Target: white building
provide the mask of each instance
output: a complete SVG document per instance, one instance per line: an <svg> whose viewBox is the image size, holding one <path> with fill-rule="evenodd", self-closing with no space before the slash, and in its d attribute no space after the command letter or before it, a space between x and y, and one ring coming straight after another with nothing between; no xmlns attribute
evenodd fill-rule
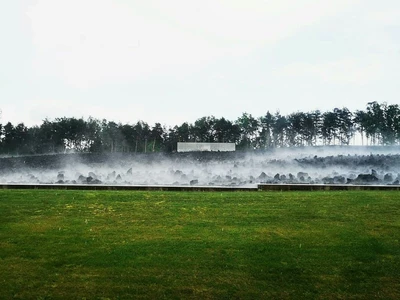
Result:
<svg viewBox="0 0 400 300"><path fill-rule="evenodd" d="M177 145L177 151L180 152L193 152L198 151L227 152L231 152L236 150L235 143L205 143L183 142L178 142Z"/></svg>

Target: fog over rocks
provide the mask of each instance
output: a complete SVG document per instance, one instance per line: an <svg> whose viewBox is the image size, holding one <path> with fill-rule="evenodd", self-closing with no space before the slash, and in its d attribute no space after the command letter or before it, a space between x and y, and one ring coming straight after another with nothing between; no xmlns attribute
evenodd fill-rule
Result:
<svg viewBox="0 0 400 300"><path fill-rule="evenodd" d="M400 147L360 147L356 146L338 147L325 147L283 148L266 151L248 152L204 152L163 154L159 153L139 154L126 154L122 153L108 154L63 154L0 158L0 183L7 184L15 183L36 184L93 184L116 185L190 185L213 186L242 186L255 185L260 183L293 184L303 183L322 184L399 184L400 176Z"/></svg>

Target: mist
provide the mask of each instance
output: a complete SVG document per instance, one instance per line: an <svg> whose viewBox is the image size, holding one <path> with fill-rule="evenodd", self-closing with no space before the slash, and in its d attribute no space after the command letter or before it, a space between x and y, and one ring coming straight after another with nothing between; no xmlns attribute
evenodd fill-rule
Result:
<svg viewBox="0 0 400 300"><path fill-rule="evenodd" d="M331 146L325 147L283 148L266 151L239 152L202 152L162 154L158 153L140 154L65 154L0 158L0 183L5 184L88 184L111 185L160 185L167 186L171 185L228 186L254 186L261 183L292 184L300 183L323 184L399 184L400 176L400 147L388 147L378 146L370 147L348 146Z"/></svg>

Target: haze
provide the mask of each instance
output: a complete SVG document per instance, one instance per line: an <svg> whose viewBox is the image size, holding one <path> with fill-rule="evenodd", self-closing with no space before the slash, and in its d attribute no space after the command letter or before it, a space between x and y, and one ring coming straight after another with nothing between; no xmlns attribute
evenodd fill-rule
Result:
<svg viewBox="0 0 400 300"><path fill-rule="evenodd" d="M10 158L0 158L0 184L6 184L16 183L21 184L94 184L117 185L150 185L173 186L188 185L217 186L254 186L259 183L277 183L358 184L399 184L400 176L400 158L398 146L388 146L360 147L354 146L332 147L314 147L275 149L268 151L236 152L228 153L206 152L200 152L188 154L179 153L167 154L157 153L137 155L130 155L125 153L107 154L65 154ZM360 174L367 174L367 181L355 181ZM295 178L289 180L291 175Z"/></svg>

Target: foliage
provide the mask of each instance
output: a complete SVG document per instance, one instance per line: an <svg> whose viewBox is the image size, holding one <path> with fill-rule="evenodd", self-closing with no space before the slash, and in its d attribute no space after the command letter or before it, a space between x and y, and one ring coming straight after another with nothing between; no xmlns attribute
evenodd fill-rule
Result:
<svg viewBox="0 0 400 300"><path fill-rule="evenodd" d="M354 113L345 108L335 108L331 111L296 112L286 116L277 111L274 115L268 111L265 115L257 118L248 113L244 113L234 121L208 116L197 119L193 124L187 122L167 128L159 123L152 126L143 121L137 121L134 125L117 123L107 120L67 118L68 117L57 118L53 121L45 119L41 125L28 128L22 123L15 126L9 122L4 125L0 123L0 154L31 154L54 153L71 151L84 152L138 152L142 153L164 151L169 152L176 151L176 142L226 142L235 143L238 150L257 149L266 149L274 147L326 145L349 145L357 132L361 135L362 144L366 138L367 145L393 145L400 144L400 105L389 105L385 103L369 102L365 110L358 110Z"/></svg>

